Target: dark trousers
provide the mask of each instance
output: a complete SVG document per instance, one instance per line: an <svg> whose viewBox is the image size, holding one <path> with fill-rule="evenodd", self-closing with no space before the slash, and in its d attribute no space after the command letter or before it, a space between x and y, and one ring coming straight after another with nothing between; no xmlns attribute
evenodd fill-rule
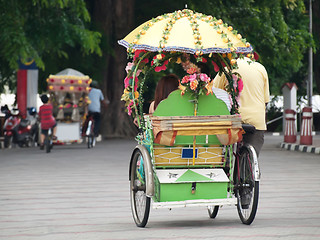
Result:
<svg viewBox="0 0 320 240"><path fill-rule="evenodd" d="M253 133L247 133L243 135L243 142L249 144L253 146L257 154L257 157L259 157L259 154L264 143L264 130L255 130L255 132Z"/></svg>
<svg viewBox="0 0 320 240"><path fill-rule="evenodd" d="M94 123L94 131L93 129L95 136L98 136L100 131L101 118L101 114L98 112L90 112L89 110L88 117L91 116L93 117Z"/></svg>

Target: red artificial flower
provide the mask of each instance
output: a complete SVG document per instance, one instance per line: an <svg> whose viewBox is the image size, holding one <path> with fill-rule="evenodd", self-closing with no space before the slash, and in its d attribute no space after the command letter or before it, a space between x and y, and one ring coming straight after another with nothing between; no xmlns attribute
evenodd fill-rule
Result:
<svg viewBox="0 0 320 240"><path fill-rule="evenodd" d="M197 69L193 67L191 67L187 69L187 73L189 74L193 74L197 72Z"/></svg>
<svg viewBox="0 0 320 240"><path fill-rule="evenodd" d="M159 66L155 67L155 71L158 72L163 71L167 69L166 65L167 65L169 61L167 59L162 66ZM153 65L152 63L151 65Z"/></svg>
<svg viewBox="0 0 320 240"><path fill-rule="evenodd" d="M207 59L206 58L202 58L201 60L203 63L207 63Z"/></svg>
<svg viewBox="0 0 320 240"><path fill-rule="evenodd" d="M220 69L218 65L213 61L212 62L213 67L214 65L214 70L215 72L219 72Z"/></svg>
<svg viewBox="0 0 320 240"><path fill-rule="evenodd" d="M187 83L189 82L189 76L187 75L183 77L181 83L184 83L182 84Z"/></svg>
<svg viewBox="0 0 320 240"><path fill-rule="evenodd" d="M142 57L145 52L146 54L146 51L144 50L136 50L134 55L133 60L135 60L140 57ZM148 57L147 59L146 57L143 61L142 59L142 62L148 63L149 61Z"/></svg>

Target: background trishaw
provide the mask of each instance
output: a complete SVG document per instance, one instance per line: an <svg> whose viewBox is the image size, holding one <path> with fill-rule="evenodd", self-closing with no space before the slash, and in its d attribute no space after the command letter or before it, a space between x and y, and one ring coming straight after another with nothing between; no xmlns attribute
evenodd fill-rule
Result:
<svg viewBox="0 0 320 240"><path fill-rule="evenodd" d="M128 54L134 60L127 65L127 76L125 80L125 89L122 98L126 103L128 114L136 118L140 131L136 138L139 143L133 151L130 163L129 175L132 215L137 226L143 227L147 224L150 208L207 207L210 218L215 218L221 205L236 205L241 221L245 224L251 224L255 217L258 202L260 173L256 154L252 146L242 146L241 141L244 131L238 111L238 99L241 89L241 78L236 72L236 58L244 54L251 57L252 47L232 27L210 16L184 9L157 17L139 26L118 43L127 48ZM143 94L145 81L149 73L153 71L160 72L164 70L179 72L181 78L179 89L171 93L167 99L161 101L154 113L150 115L143 112ZM217 73L226 75L229 83L227 90L232 100L231 115L224 101L215 96L212 91L213 81L208 75L202 73L197 63L205 63L211 70L213 76ZM251 127L244 130L253 130Z"/></svg>
<svg viewBox="0 0 320 240"><path fill-rule="evenodd" d="M90 90L90 84L92 81L89 77L74 69L68 68L54 75L50 75L47 80L48 86L48 90L50 94L50 100L53 106L53 113L58 123L56 136L59 138L55 144L78 143L82 143L81 129L83 120L84 120L86 109L89 100L88 98L88 94Z"/></svg>

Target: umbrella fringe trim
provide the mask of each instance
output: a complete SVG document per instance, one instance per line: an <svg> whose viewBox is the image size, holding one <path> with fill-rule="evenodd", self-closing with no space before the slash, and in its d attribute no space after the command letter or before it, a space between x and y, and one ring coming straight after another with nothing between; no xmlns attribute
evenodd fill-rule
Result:
<svg viewBox="0 0 320 240"><path fill-rule="evenodd" d="M144 45L140 44L142 45L136 45L132 46L132 49L141 50L146 50L151 52L172 51L178 51L187 53L191 54L195 54L200 49L196 49L181 47L174 47L176 46L162 48L149 46L150 45ZM203 54L214 53L230 53L235 51L230 50L232 49L230 48L208 48L204 49L201 49L201 50ZM236 51L235 52L238 53L249 53L253 51L253 49L250 45L250 47L238 47ZM118 40L118 44L128 48L130 47L130 45L127 41L123 40Z"/></svg>

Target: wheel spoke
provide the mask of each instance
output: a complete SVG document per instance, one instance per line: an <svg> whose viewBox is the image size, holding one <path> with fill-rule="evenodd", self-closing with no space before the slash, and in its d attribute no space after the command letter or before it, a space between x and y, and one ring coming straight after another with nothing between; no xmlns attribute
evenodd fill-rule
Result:
<svg viewBox="0 0 320 240"><path fill-rule="evenodd" d="M253 155L250 149L245 147L242 150L239 157L239 163L237 173L238 175L236 179L235 192L236 197L238 198L238 202L237 206L239 215L241 220L244 224L251 224L254 219L256 213L258 201L259 182L254 181L254 172Z"/></svg>
<svg viewBox="0 0 320 240"><path fill-rule="evenodd" d="M139 149L134 154L130 171L131 177L130 183L131 187L131 206L133 217L135 221L137 226L142 227L146 225L148 219L150 208L150 198L146 196L146 187L145 180L144 163L143 158Z"/></svg>

